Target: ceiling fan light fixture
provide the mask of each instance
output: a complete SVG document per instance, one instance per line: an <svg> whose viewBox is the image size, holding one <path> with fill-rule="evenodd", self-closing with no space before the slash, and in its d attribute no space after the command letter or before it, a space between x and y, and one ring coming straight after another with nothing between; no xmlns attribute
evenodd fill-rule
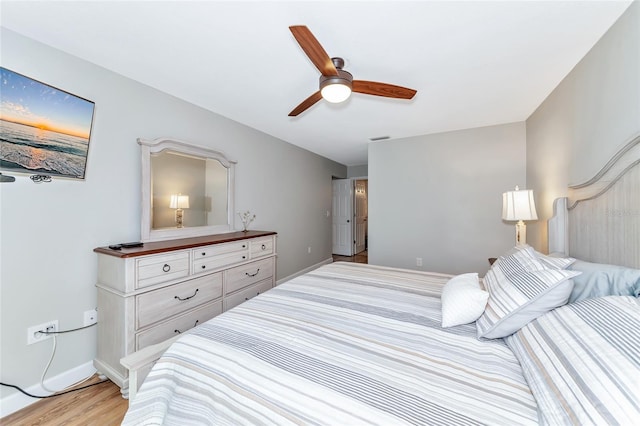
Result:
<svg viewBox="0 0 640 426"><path fill-rule="evenodd" d="M338 76L328 76L320 75L320 91L323 98L327 101L333 103L339 103L345 101L350 97L352 90L352 83L353 77L349 72L337 68Z"/></svg>
<svg viewBox="0 0 640 426"><path fill-rule="evenodd" d="M324 86L321 90L321 94L324 99L329 102L334 103L338 103L342 102L346 100L350 97L351 93L351 88L342 82L338 82L336 83L331 83Z"/></svg>

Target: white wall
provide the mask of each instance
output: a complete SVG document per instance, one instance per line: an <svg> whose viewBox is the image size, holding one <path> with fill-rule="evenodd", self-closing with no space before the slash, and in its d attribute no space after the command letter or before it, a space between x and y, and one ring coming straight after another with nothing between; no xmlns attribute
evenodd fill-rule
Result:
<svg viewBox="0 0 640 426"><path fill-rule="evenodd" d="M16 183L0 184L1 313L1 381L26 387L36 384L50 354L52 341L26 346L27 327L58 318L61 330L82 326L83 312L96 306L96 255L92 251L95 247L140 239L140 150L135 138L171 137L220 150L238 162L236 170L236 210L250 210L258 216L251 228L278 231L277 277L281 279L331 257L331 219L324 215L331 207L331 176L346 177L346 167L99 67L2 28L1 38L2 66L91 100L96 104L94 122L85 181L57 180L47 184L34 184L25 176L18 176ZM91 361L96 351L96 329L60 336L57 353L48 376L55 375ZM2 397L16 392L2 387Z"/></svg>
<svg viewBox="0 0 640 426"><path fill-rule="evenodd" d="M640 133L640 2L636 1L628 9L527 120L527 181L530 188L535 190L539 221L527 227L528 242L539 250L547 251L547 230L546 221L552 214L552 203L555 198L566 196L568 185L581 183L593 177L619 149Z"/></svg>
<svg viewBox="0 0 640 426"><path fill-rule="evenodd" d="M501 219L502 193L518 185L525 187L525 126L523 122L373 143L369 144L369 261L376 264L452 273L477 272L483 276L489 266L487 259L501 254L514 244L514 224L503 223ZM417 257L423 258L423 267L416 267Z"/></svg>

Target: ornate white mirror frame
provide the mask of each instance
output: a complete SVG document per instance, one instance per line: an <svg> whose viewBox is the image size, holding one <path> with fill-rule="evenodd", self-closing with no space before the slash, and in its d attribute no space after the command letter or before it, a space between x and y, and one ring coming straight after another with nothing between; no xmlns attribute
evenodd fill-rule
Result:
<svg viewBox="0 0 640 426"><path fill-rule="evenodd" d="M210 149L194 145L178 140L163 138L148 140L138 138L137 142L141 147L142 174L141 187L142 202L141 217L141 241L145 242L201 236L234 231L234 205L235 161L229 160L223 153ZM151 158L155 155L164 151L208 160L217 160L227 171L227 198L226 203L227 207L226 224L221 224L201 226L163 228L153 229L153 183Z"/></svg>

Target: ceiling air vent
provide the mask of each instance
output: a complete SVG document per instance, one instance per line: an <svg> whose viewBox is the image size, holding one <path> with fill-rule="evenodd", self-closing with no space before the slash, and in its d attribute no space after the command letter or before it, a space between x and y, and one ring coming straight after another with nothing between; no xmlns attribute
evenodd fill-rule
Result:
<svg viewBox="0 0 640 426"><path fill-rule="evenodd" d="M372 137L368 139L373 142L375 141L378 141L390 139L390 136L380 136L378 137Z"/></svg>

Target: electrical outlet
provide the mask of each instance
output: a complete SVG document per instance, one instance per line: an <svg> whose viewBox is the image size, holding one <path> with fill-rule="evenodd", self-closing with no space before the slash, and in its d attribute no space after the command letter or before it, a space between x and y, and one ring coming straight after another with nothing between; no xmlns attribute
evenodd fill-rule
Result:
<svg viewBox="0 0 640 426"><path fill-rule="evenodd" d="M416 266L423 266L423 262L422 258L418 258L420 257L416 258Z"/></svg>
<svg viewBox="0 0 640 426"><path fill-rule="evenodd" d="M54 320L35 326L29 327L27 331L27 344L29 345L49 339L53 337L53 334L44 334L39 331L54 332L59 330L58 320Z"/></svg>
<svg viewBox="0 0 640 426"><path fill-rule="evenodd" d="M84 312L84 317L83 326L88 326L97 323L97 311L96 309L92 309Z"/></svg>

